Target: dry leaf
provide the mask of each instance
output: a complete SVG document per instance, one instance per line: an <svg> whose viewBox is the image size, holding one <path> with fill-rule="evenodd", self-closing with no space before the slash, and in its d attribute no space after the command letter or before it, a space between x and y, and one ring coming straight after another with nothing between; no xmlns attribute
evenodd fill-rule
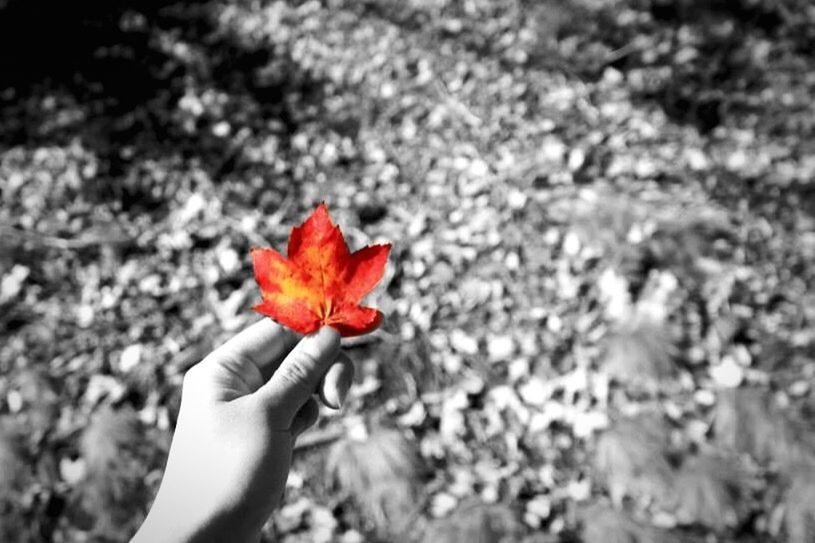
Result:
<svg viewBox="0 0 815 543"><path fill-rule="evenodd" d="M666 457L668 434L661 417L655 414L644 414L635 418L623 419L616 422L611 429L603 433L598 440L595 453L595 466L600 476L605 482L613 502L617 505L621 504L624 497L629 496L639 499L654 499L661 503L667 503L672 493L674 481L674 473Z"/></svg>
<svg viewBox="0 0 815 543"><path fill-rule="evenodd" d="M86 463L86 475L80 494L81 508L95 516L96 521L92 531L99 536L115 539L125 539L134 533L143 519L150 496L145 480L151 463L144 446L145 440L137 415L132 409L114 410L105 406L93 415L88 426L82 434L79 445L80 452Z"/></svg>
<svg viewBox="0 0 815 543"><path fill-rule="evenodd" d="M803 462L795 467L790 474L791 485L784 496L784 524L788 543L809 543L815 540L815 462Z"/></svg>
<svg viewBox="0 0 815 543"><path fill-rule="evenodd" d="M646 322L642 322L614 333L607 340L604 362L604 367L608 375L621 383L653 387L674 378L677 373L673 357L674 347L666 330L657 324Z"/></svg>
<svg viewBox="0 0 815 543"><path fill-rule="evenodd" d="M625 513L607 506L599 504L594 504L581 511L582 525L583 523L582 539L583 543L690 543L690 539L685 537L636 522Z"/></svg>
<svg viewBox="0 0 815 543"><path fill-rule="evenodd" d="M782 466L790 466L803 457L803 451L799 440L806 436L806 432L797 433L793 420L773 404L768 394L758 389L744 389L724 390L720 392L716 407L714 429L716 443L728 450L749 454L758 462L775 462Z"/></svg>
<svg viewBox="0 0 815 543"><path fill-rule="evenodd" d="M354 500L364 517L374 523L377 534L381 537L391 537L405 533L418 507L418 487L422 471L419 457L413 444L405 439L399 431L379 428L372 430L365 440L356 440L350 437L338 442L332 447L327 460L326 471L333 479L341 490Z"/></svg>
<svg viewBox="0 0 815 543"><path fill-rule="evenodd" d="M675 479L676 505L675 511L677 519L683 524L702 524L720 531L737 524L739 513L738 505L747 474L734 459L725 458L708 454L691 457L685 461Z"/></svg>
<svg viewBox="0 0 815 543"><path fill-rule="evenodd" d="M469 501L459 506L449 517L437 520L430 524L422 540L425 543L510 543L516 541L521 530L518 522L513 513L508 507L498 504L486 504L475 501Z"/></svg>

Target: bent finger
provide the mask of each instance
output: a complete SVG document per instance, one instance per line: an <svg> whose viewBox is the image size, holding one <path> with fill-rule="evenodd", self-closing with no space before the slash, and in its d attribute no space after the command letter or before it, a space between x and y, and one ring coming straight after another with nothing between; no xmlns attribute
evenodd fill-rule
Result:
<svg viewBox="0 0 815 543"><path fill-rule="evenodd" d="M285 358L269 380L257 392L261 400L273 410L278 422L287 428L296 413L316 391L323 376L339 354L340 344L340 334L330 327L323 327L317 332L303 338Z"/></svg>
<svg viewBox="0 0 815 543"><path fill-rule="evenodd" d="M315 398L310 398L300 409L293 418L290 431L294 438L296 438L303 432L315 424L319 416L319 405Z"/></svg>
<svg viewBox="0 0 815 543"><path fill-rule="evenodd" d="M246 360L256 366L266 379L271 374L280 362L291 350L299 339L294 332L268 318L262 318L231 338L211 353L207 358L210 362L222 358Z"/></svg>
<svg viewBox="0 0 815 543"><path fill-rule="evenodd" d="M331 365L321 381L318 390L319 395L323 403L327 406L334 409L339 409L342 405L353 381L355 370L353 361L346 353L342 352L337 357L336 361Z"/></svg>

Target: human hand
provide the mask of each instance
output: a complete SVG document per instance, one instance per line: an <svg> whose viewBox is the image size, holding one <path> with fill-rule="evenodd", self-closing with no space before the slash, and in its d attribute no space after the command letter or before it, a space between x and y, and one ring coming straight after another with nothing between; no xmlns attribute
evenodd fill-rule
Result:
<svg viewBox="0 0 815 543"><path fill-rule="evenodd" d="M232 338L187 372L184 378L179 416L163 479L152 508L131 543L257 541L264 523L281 502L296 437L317 420L319 405L312 396L316 391L326 405L338 409L353 379L353 363L340 349L340 335L329 326L301 339L292 332L268 319L263 319Z"/></svg>

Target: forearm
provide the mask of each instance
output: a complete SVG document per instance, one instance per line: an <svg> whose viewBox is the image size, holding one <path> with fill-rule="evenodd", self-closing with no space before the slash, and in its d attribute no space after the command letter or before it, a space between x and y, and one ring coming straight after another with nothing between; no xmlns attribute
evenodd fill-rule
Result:
<svg viewBox="0 0 815 543"><path fill-rule="evenodd" d="M214 513L202 514L196 503L169 503L160 492L144 522L130 543L207 543L236 542L257 543L260 538L260 531L252 528L255 523L249 522L236 513Z"/></svg>

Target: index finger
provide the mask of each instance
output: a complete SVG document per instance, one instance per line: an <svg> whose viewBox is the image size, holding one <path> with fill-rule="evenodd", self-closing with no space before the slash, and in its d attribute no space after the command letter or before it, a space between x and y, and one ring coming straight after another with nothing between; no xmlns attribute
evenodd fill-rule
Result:
<svg viewBox="0 0 815 543"><path fill-rule="evenodd" d="M244 359L252 363L258 368L265 379L269 378L281 361L293 348L299 339L296 333L268 318L264 317L228 340L215 351L221 354L227 354L240 359Z"/></svg>

